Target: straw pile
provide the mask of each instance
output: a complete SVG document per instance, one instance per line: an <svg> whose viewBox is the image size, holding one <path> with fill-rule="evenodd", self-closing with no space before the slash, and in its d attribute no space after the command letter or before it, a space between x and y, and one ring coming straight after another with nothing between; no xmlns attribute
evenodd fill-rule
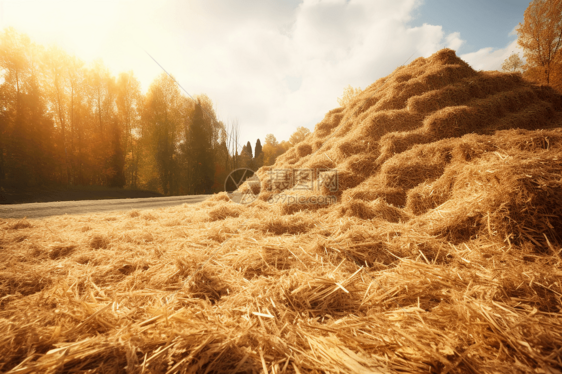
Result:
<svg viewBox="0 0 562 374"><path fill-rule="evenodd" d="M0 220L0 371L15 373L97 372L112 373L389 373L406 372L461 373L562 373L562 161L562 99L551 90L526 83L518 75L474 71L450 50L443 50L427 59L419 59L374 83L346 107L330 111L311 135L280 158L275 166L259 170L262 193L252 205L234 204L223 192L200 204L155 210L57 217L40 220ZM324 185L316 191L279 190L267 171L282 169L338 168L339 189ZM337 204L267 202L280 196L337 196ZM314 175L316 182L328 174Z"/></svg>

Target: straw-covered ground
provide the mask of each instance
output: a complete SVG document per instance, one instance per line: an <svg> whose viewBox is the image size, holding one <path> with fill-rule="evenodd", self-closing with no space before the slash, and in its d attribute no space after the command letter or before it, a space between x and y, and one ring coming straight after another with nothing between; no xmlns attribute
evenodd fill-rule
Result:
<svg viewBox="0 0 562 374"><path fill-rule="evenodd" d="M562 373L562 267L562 98L550 89L533 85L514 74L475 71L448 49L427 58L420 58L373 84L347 106L330 111L307 139L281 156L274 167L260 169L261 191L257 200L248 205L235 204L223 192L200 204L148 211L53 217L41 220L0 220L0 371L16 373L128 372L133 373L393 373L400 372L467 373ZM335 204L291 204L278 198L282 193L307 197L337 196ZM317 191L300 191L302 169L313 169L312 181L322 182ZM293 170L292 190L281 191L276 174L279 169ZM326 183L335 172L316 173L318 169L337 169L338 189ZM247 183L241 190L256 189Z"/></svg>

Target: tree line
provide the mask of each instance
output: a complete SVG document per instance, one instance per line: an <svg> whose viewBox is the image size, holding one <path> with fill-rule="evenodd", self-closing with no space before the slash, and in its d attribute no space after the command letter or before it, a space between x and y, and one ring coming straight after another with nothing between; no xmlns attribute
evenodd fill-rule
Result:
<svg viewBox="0 0 562 374"><path fill-rule="evenodd" d="M236 121L226 124L217 118L211 99L203 94L190 98L181 93L174 79L163 73L154 80L144 95L141 91L140 83L132 72L122 72L115 78L100 60L90 66L56 46L45 47L35 44L24 34L9 28L0 33L0 187L16 188L55 185L89 185L154 190L166 195L210 193L223 190L224 181L229 172L240 167L258 168L264 165L272 165L277 157L310 133L305 127L299 128L288 142L278 142L272 134L267 135L263 146L258 138L253 152L250 142L240 148L239 126Z"/></svg>

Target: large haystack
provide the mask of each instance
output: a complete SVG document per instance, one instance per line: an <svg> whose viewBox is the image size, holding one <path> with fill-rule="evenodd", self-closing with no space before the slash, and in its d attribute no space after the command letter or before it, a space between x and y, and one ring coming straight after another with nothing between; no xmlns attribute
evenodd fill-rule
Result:
<svg viewBox="0 0 562 374"><path fill-rule="evenodd" d="M534 86L515 74L474 71L450 50L443 50L427 59L420 58L371 85L346 107L330 111L309 137L279 158L275 166L257 171L262 182L260 198L250 205L234 204L222 192L202 204L141 212L112 213L38 220L0 220L0 371L19 373L50 372L318 373L322 372L373 373L421 372L478 373L562 373L562 274L560 257L562 237L562 98L548 88ZM336 169L340 187L324 185L314 191L303 191L300 185L282 191L268 172L282 170ZM304 205L267 201L283 196L315 198ZM328 196L336 196L337 203L312 203ZM312 176L318 182L334 171Z"/></svg>
<svg viewBox="0 0 562 374"><path fill-rule="evenodd" d="M412 220L411 225L431 225L430 232L444 234L454 241L453 226L465 226L457 221L469 214L472 221L482 223L482 216L491 217L493 226L501 226L502 241L508 233L518 240L529 240L544 249L548 249L548 242L542 233L548 234L549 239L557 243L562 242L562 227L559 218L547 220L540 217L560 217L561 208L550 203L561 199L559 184L561 139L559 131L522 131L557 128L562 124L562 97L548 87L538 87L523 80L520 75L495 72L476 72L449 49L444 49L427 59L420 58L371 85L346 107L333 110L317 125L313 134L280 157L274 166L260 169L258 175L264 181L262 190L272 191L270 176L275 169L337 169L339 187L337 191L319 190L312 193L337 194L341 203L333 207L343 215L357 215L361 218L378 218L393 222ZM301 209L313 210L326 207L319 204L282 204L283 213L292 213ZM422 215L439 206L457 210L456 218ZM467 197L479 193L487 195L487 200L476 206L469 204ZM528 203L531 198L538 208L521 215L519 211ZM477 234L482 225L472 224L463 235ZM296 195L303 194L299 188L275 192ZM270 200L274 192L261 194L262 200ZM366 212L358 213L356 206L369 207ZM528 225L535 226L535 230L524 231ZM546 179L538 182L539 175L547 175ZM317 186L320 173L315 174Z"/></svg>

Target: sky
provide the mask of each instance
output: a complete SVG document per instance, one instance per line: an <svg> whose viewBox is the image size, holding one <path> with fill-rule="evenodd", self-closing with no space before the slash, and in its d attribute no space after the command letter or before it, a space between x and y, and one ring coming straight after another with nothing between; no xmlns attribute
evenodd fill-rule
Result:
<svg viewBox="0 0 562 374"><path fill-rule="evenodd" d="M56 44L88 63L101 59L114 74L132 70L146 92L154 79L166 69L190 95L205 94L213 100L218 117L226 124L238 121L242 143L264 141L266 134L274 134L279 141L287 140L300 125L312 130L328 111L338 106L337 100L347 85L364 88L398 67L419 57L428 57L442 48L451 48L476 70L499 70L503 61L513 53L518 53L516 29L530 1L510 0L163 0L158 1L136 0L0 0L0 30L10 26L30 36L34 42L46 45Z"/></svg>

